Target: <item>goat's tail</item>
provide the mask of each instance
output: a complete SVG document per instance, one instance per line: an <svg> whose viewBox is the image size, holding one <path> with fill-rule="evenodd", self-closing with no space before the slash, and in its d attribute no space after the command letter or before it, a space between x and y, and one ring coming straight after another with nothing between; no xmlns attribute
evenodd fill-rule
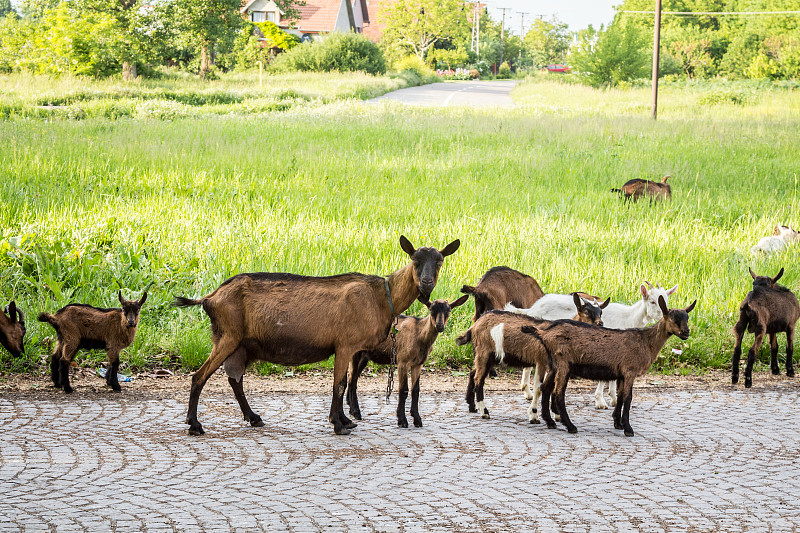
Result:
<svg viewBox="0 0 800 533"><path fill-rule="evenodd" d="M459 347L460 346L470 343L472 340L472 327L465 332L465 333L460 336L456 338L456 343Z"/></svg>
<svg viewBox="0 0 800 533"><path fill-rule="evenodd" d="M475 286L463 285L460 291L464 294L473 294L474 296L475 290Z"/></svg>
<svg viewBox="0 0 800 533"><path fill-rule="evenodd" d="M37 320L44 323L48 323L55 327L57 326L54 316L48 313L42 312L37 316Z"/></svg>
<svg viewBox="0 0 800 533"><path fill-rule="evenodd" d="M190 307L194 306L201 305L203 300L201 299L192 299L176 295L173 300L172 305L176 307Z"/></svg>

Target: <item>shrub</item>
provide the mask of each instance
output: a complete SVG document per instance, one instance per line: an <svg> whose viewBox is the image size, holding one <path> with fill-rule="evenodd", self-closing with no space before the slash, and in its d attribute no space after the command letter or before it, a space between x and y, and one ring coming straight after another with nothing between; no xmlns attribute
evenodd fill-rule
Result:
<svg viewBox="0 0 800 533"><path fill-rule="evenodd" d="M746 105L752 103L755 99L755 95L753 91L746 91L741 89L731 88L712 90L700 95L698 99L698 103L705 105L733 104L738 105Z"/></svg>
<svg viewBox="0 0 800 533"><path fill-rule="evenodd" d="M412 54L396 62L393 66L394 70L398 72L409 71L416 74L422 78L428 77L433 74L433 71L426 65L424 61L418 58L418 56Z"/></svg>
<svg viewBox="0 0 800 533"><path fill-rule="evenodd" d="M341 72L354 71L360 71L370 74L384 74L386 70L384 57L379 47L363 35L352 33L333 33L321 39L295 47L286 53L279 56L275 62L276 69L281 70L312 71L337 71Z"/></svg>
<svg viewBox="0 0 800 533"><path fill-rule="evenodd" d="M504 79L511 78L511 70L508 62L503 62L498 69L497 78Z"/></svg>

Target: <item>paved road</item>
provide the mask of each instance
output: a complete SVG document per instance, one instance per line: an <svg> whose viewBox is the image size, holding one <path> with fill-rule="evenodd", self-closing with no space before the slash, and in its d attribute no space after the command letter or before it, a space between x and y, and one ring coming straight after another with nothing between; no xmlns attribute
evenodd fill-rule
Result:
<svg viewBox="0 0 800 533"><path fill-rule="evenodd" d="M429 393L420 399L425 428L398 429L394 421L394 406L384 406L373 393L363 395L365 419L350 437L336 437L327 422L328 395L254 394L250 402L264 417L266 428L245 427L231 394L203 395L201 417L208 434L195 439L185 435L183 393L158 397L77 391L70 399L56 393L0 394L0 531L252 531L256 530L351 531L788 531L800 529L800 389L795 385L750 391L641 391L635 399L631 419L638 436L627 439L612 427L609 411L594 411L588 393L569 397L578 435L527 424L524 401L518 394L488 392L487 403L493 418L485 421L467 413L459 393Z"/></svg>
<svg viewBox="0 0 800 533"><path fill-rule="evenodd" d="M508 106L513 105L510 92L518 82L514 80L499 80L495 81L463 81L433 84L397 90L368 101L374 103L386 100L391 100L413 105L446 106L468 106L472 107L493 106Z"/></svg>

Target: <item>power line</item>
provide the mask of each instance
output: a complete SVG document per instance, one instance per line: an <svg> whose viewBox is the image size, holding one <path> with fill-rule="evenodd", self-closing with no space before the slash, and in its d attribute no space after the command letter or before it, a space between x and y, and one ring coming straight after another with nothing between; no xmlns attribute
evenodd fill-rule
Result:
<svg viewBox="0 0 800 533"><path fill-rule="evenodd" d="M696 15L719 16L741 15L745 16L754 15L800 15L800 11L775 11L753 12L673 12L661 11L662 15L694 16ZM655 11L630 11L624 10L619 13L655 15Z"/></svg>

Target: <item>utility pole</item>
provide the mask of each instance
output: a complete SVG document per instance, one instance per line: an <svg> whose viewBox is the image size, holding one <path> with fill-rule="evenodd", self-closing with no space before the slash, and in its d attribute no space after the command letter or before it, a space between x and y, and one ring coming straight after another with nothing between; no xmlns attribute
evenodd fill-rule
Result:
<svg viewBox="0 0 800 533"><path fill-rule="evenodd" d="M498 8L503 12L502 16L501 29L501 53L500 64L504 63L504 30L505 12L511 8Z"/></svg>
<svg viewBox="0 0 800 533"><path fill-rule="evenodd" d="M662 4L661 0L655 0L654 42L653 49L652 82L651 119L656 120L657 116L658 79L659 75L660 36L661 14L661 10Z"/></svg>
<svg viewBox="0 0 800 533"><path fill-rule="evenodd" d="M476 0L475 5L473 17L472 31L471 46L471 50L475 52L479 58L480 40L480 12L481 0Z"/></svg>
<svg viewBox="0 0 800 533"><path fill-rule="evenodd" d="M522 66L522 51L523 47L522 44L524 41L525 32L524 34L524 20L526 15L531 14L528 12L517 12L521 15L520 38L520 46L519 61L519 65Z"/></svg>

